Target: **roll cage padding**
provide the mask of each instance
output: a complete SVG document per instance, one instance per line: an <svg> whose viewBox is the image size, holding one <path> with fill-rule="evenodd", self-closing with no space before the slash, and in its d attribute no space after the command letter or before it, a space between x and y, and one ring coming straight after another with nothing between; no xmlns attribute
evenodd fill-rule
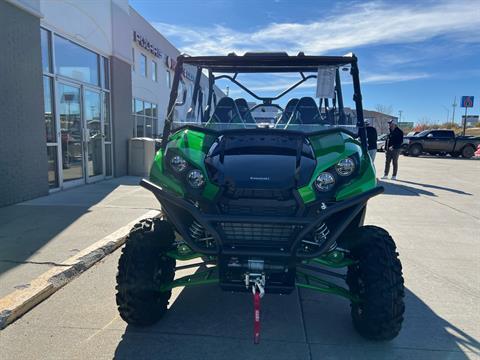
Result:
<svg viewBox="0 0 480 360"><path fill-rule="evenodd" d="M284 111L278 120L275 125L287 124L297 105L299 101L299 99L297 98L293 98L288 101Z"/></svg>
<svg viewBox="0 0 480 360"><path fill-rule="evenodd" d="M241 116L243 119L245 123L255 124L256 122L251 113L248 106L246 99L242 98L237 98L235 101L236 104Z"/></svg>
<svg viewBox="0 0 480 360"><path fill-rule="evenodd" d="M232 98L228 97L224 97L219 100L211 117L209 120L209 123L222 123L226 124L233 123L243 123L243 120L241 116L238 108L235 102Z"/></svg>

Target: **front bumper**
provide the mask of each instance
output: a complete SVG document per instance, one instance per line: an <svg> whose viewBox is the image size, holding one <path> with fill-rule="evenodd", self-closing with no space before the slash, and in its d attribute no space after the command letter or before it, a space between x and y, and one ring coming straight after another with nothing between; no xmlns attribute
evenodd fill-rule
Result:
<svg viewBox="0 0 480 360"><path fill-rule="evenodd" d="M149 190L156 196L162 206L162 210L173 225L193 251L206 255L245 256L283 258L291 257L306 258L312 258L317 257L329 250L344 231L364 208L368 199L383 192L383 187L378 186L363 193L335 203L313 216L302 217L294 216L285 217L277 216L230 215L220 214L210 214L204 213L192 203L165 190L159 186L147 180L142 180L140 185ZM282 231L290 227L296 230L291 232L289 240L275 247L264 248L255 245L255 236L252 237L251 246L236 246L235 242L232 243L229 239L240 231L242 238L249 235L243 231L241 224L250 224L253 230L263 231L277 225L276 231ZM313 252L303 253L299 250L302 244L302 240L327 221L331 224L329 237ZM208 234L214 238L214 246L210 248L205 248L198 245L191 237L189 229L193 219L204 228Z"/></svg>

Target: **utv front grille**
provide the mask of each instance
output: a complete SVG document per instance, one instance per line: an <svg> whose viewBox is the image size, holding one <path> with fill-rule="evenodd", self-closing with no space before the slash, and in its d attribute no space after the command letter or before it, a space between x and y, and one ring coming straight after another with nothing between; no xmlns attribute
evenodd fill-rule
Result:
<svg viewBox="0 0 480 360"><path fill-rule="evenodd" d="M292 195L291 190L285 190L263 189L257 189L235 188L227 188L225 195L226 197L235 199L240 198L272 199L283 200L291 199Z"/></svg>
<svg viewBox="0 0 480 360"><path fill-rule="evenodd" d="M235 215L242 215L265 216L291 216L295 214L297 210L296 204L289 204L285 205L280 203L276 206L269 206L261 205L257 206L254 204L241 203L239 202L231 201L227 204L220 204L220 208L224 214Z"/></svg>
<svg viewBox="0 0 480 360"><path fill-rule="evenodd" d="M224 234L224 241L227 245L236 246L250 246L268 248L272 248L285 247L292 243L295 236L302 227L297 225L277 224L247 223L222 222L220 224L221 229Z"/></svg>

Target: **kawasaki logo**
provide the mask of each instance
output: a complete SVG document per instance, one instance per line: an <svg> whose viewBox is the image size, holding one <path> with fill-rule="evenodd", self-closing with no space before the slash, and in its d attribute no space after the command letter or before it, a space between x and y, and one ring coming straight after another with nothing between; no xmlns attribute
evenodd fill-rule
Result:
<svg viewBox="0 0 480 360"><path fill-rule="evenodd" d="M255 177L251 176L250 179L250 180L265 181L270 181L270 177Z"/></svg>

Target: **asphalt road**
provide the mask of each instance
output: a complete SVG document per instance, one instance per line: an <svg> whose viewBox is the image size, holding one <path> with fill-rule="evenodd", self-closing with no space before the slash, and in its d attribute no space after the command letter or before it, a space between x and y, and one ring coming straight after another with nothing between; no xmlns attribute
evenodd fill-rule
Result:
<svg viewBox="0 0 480 360"><path fill-rule="evenodd" d="M267 295L262 302L262 341L257 347L252 344L252 307L250 294L221 293L214 285L176 291L170 310L161 322L150 328L138 329L126 325L117 315L114 298L115 276L119 251L111 255L65 287L0 333L0 359L6 359L243 359L480 359L480 161L453 159L400 157L399 181L385 181L386 192L369 203L367 223L387 228L397 242L404 269L406 288L406 312L403 330L395 340L385 343L368 342L357 335L351 326L348 301L337 297L304 291L295 292L288 296ZM376 167L382 171L384 157L380 153Z"/></svg>

